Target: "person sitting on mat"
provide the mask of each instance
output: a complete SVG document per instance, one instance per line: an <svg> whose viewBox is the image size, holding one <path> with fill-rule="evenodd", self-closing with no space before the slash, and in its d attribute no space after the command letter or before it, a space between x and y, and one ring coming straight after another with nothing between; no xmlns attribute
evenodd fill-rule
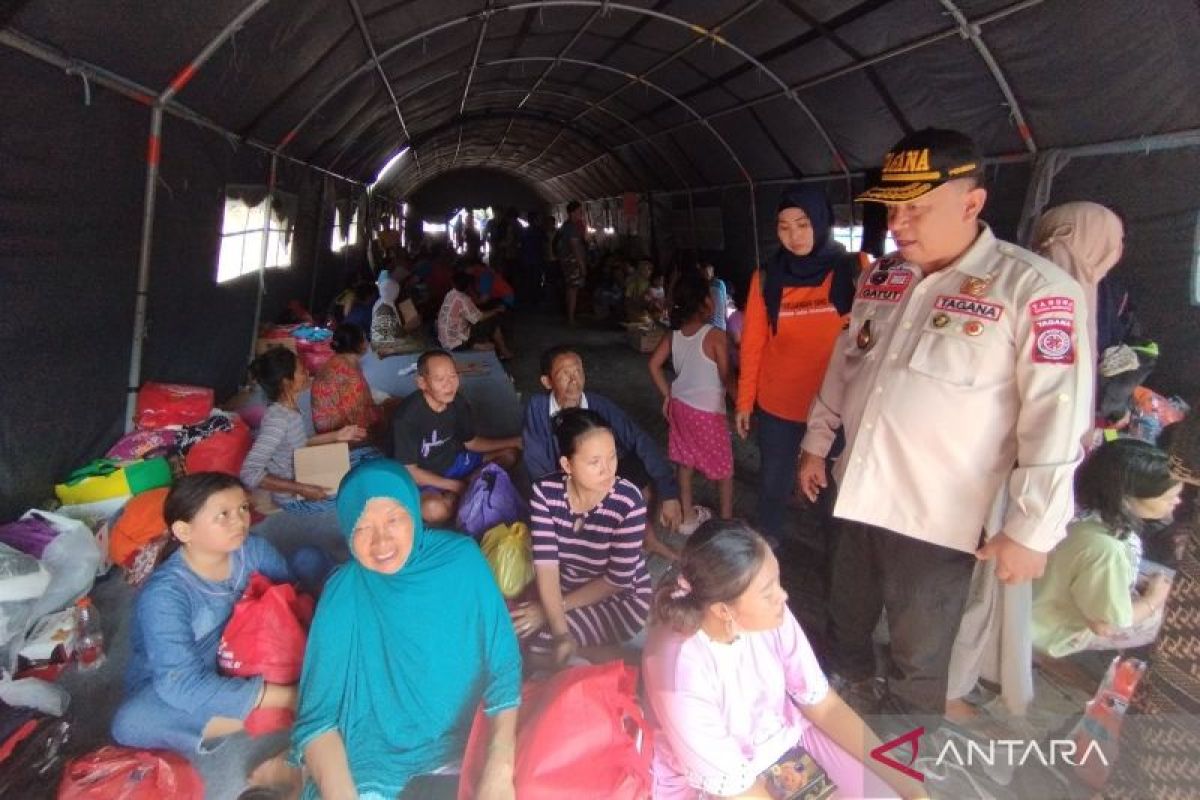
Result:
<svg viewBox="0 0 1200 800"><path fill-rule="evenodd" d="M671 531L677 530L683 519L679 488L674 471L660 445L640 427L612 400L595 392L584 392L586 378L582 359L572 347L560 344L544 351L540 361L541 384L548 391L531 396L525 409L522 433L524 461L530 478L535 480L558 471L560 454L552 430L552 418L563 409L578 407L594 410L603 418L615 437L619 457L618 474L639 488L649 509L658 501L658 522ZM677 554L657 538L653 523L646 525L646 550L673 561Z"/></svg>
<svg viewBox="0 0 1200 800"><path fill-rule="evenodd" d="M799 766L819 765L837 788L837 798L927 797L921 784L881 761L864 757L881 745L862 719L831 688L806 637L786 603L788 595L779 584L779 564L764 538L741 521L711 520L700 527L685 543L679 562L661 580L655 592L653 618L642 659L645 694L656 725L652 771L655 800L697 800L704 797L770 798L799 796L779 784Z"/></svg>
<svg viewBox="0 0 1200 800"><path fill-rule="evenodd" d="M477 435L471 408L466 399L458 394L460 380L454 358L445 350L431 350L422 354L418 360L416 383L419 391L411 393L399 406L393 422L394 458L405 466L422 491L421 512L423 520L432 524L442 524L452 519L461 496L478 470L486 463L495 462L507 470L517 463L522 443L520 437L494 439Z"/></svg>
<svg viewBox="0 0 1200 800"><path fill-rule="evenodd" d="M294 478L294 452L301 447L343 442L354 444L363 441L368 433L362 426L351 424L318 435L314 432L311 418L301 413L298 406L299 397L310 385L310 376L302 361L290 349L280 347L267 350L254 361L252 371L271 404L264 413L255 441L240 470L241 481L251 490L262 488L271 492L272 501L284 511L295 513L319 513L333 509L329 490L321 486L297 482ZM380 455L372 448L351 449L351 463Z"/></svg>
<svg viewBox="0 0 1200 800"><path fill-rule="evenodd" d="M249 534L250 511L248 495L237 478L223 473L203 472L185 476L172 487L164 503L163 515L177 548L155 570L134 599L131 652L125 678L126 696L112 722L112 736L121 745L137 748L166 748L190 756L213 749L220 738L243 730L251 713L257 709L295 709L296 686L267 683L262 678L225 677L218 672L218 647L223 632L253 573L258 572L277 583L292 581L293 573L281 555L267 542ZM314 548L302 548L292 559L325 559L325 573L333 565Z"/></svg>
<svg viewBox="0 0 1200 800"><path fill-rule="evenodd" d="M652 590L642 551L647 509L638 487L617 475L617 449L612 430L597 412L575 407L558 413L553 422L560 454L559 471L534 483L530 500L532 544L538 600L522 603L512 611L513 625L521 637L531 637L531 651L550 654L551 665L562 668L574 654L603 658L619 657L612 649L641 632L647 618Z"/></svg>
<svg viewBox="0 0 1200 800"><path fill-rule="evenodd" d="M1150 574L1144 585L1139 585L1142 545L1139 533L1147 521L1169 518L1180 501L1183 485L1172 472L1167 454L1138 439L1119 439L1104 443L1081 466L1075 476L1077 515L1067 528L1067 536L1050 552L1043 576L1033 584L1032 640L1035 650L1057 658L1084 650L1126 649L1150 644L1158 632L1172 581L1158 570Z"/></svg>
<svg viewBox="0 0 1200 800"><path fill-rule="evenodd" d="M437 317L437 332L439 344L448 351L469 350L495 350L500 360L509 360L514 356L507 346L497 317L505 311L507 306L499 304L483 312L476 306L469 293L474 282L473 276L467 271L457 271L453 277L453 289L445 295Z"/></svg>
<svg viewBox="0 0 1200 800"><path fill-rule="evenodd" d="M303 798L411 798L422 789L453 798L458 776L435 775L462 760L476 708L482 708L487 724L486 758L475 797L481 800L512 800L516 720L521 688L521 658L502 596L477 545L467 536L423 526L419 491L403 466L380 458L352 470L342 482L337 499L337 519L354 556L328 579L309 633L292 741L292 757L307 769Z"/></svg>

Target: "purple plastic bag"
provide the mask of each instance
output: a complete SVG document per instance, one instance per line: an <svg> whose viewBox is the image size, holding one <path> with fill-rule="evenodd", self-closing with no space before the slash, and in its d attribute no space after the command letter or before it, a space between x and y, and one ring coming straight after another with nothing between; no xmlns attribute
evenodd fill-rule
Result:
<svg viewBox="0 0 1200 800"><path fill-rule="evenodd" d="M20 551L36 558L41 559L46 548L58 535L57 529L48 522L34 514L28 518L0 525L0 541Z"/></svg>
<svg viewBox="0 0 1200 800"><path fill-rule="evenodd" d="M496 464L487 464L465 494L458 511L458 528L468 533L478 540L486 531L499 524L508 524L519 521L528 522L527 507L505 470Z"/></svg>

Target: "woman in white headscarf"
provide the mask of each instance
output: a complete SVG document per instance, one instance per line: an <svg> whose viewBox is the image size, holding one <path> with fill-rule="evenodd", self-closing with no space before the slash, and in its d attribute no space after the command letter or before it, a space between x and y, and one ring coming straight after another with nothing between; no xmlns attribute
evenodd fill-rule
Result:
<svg viewBox="0 0 1200 800"><path fill-rule="evenodd" d="M400 292L400 285L389 277L380 281L379 287L380 297L373 307L370 336L371 344L376 347L393 343L403 336L404 330L401 316L395 304Z"/></svg>

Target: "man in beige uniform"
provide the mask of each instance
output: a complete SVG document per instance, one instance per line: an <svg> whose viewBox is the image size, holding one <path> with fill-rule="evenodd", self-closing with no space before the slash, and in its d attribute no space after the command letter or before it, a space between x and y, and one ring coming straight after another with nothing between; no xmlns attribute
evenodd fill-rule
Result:
<svg viewBox="0 0 1200 800"><path fill-rule="evenodd" d="M1063 269L1021 248L998 240L978 218L986 200L981 159L969 137L953 131L927 129L907 136L887 155L880 183L856 199L888 204L888 225L900 252L879 260L860 282L849 326L838 342L810 416L800 466L800 489L812 499L825 482L824 461L841 426L848 444L837 466L839 493L833 514L843 520L833 563L830 616L836 671L853 682L874 675L871 635L882 609L886 609L891 639L888 710L942 715L945 703L948 664L976 559L995 559L998 579L1011 584L1040 576L1047 553L1061 537L1072 514L1072 475L1082 456L1080 439L1090 420L1092 373L1082 288Z"/></svg>

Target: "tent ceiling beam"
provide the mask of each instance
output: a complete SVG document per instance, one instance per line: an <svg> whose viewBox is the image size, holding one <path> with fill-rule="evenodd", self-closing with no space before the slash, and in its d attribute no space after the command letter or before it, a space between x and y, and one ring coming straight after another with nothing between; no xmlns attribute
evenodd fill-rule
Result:
<svg viewBox="0 0 1200 800"><path fill-rule="evenodd" d="M907 54L958 35L959 27L951 27L868 58L808 79L792 87L792 91L796 93L859 71L899 56ZM706 113L705 118L709 121L787 97L786 92L773 92L715 111ZM1011 5L974 20L971 24L979 28L1017 13L1042 4L1046 0L1022 0ZM660 137L697 124L695 118L652 132L649 137ZM643 140L637 139L625 143L620 146L638 143Z"/></svg>
<svg viewBox="0 0 1200 800"><path fill-rule="evenodd" d="M518 103L516 108L523 108L533 95L552 72L559 64L558 59L566 55L602 13L604 9L600 8L595 10L579 28L566 45L560 49L555 60L548 64ZM511 130L511 122L509 126L504 132L492 153L492 158L496 157L504 145ZM513 56L517 55L514 51Z"/></svg>
<svg viewBox="0 0 1200 800"><path fill-rule="evenodd" d="M470 89L479 61L480 54L486 35L490 19L493 13L492 8L492 0L486 0L484 9L481 13L481 22L479 31L469 67L464 81L458 114L458 118L461 120L466 108ZM462 141L462 128L461 121L458 130L458 143L450 166L457 160Z"/></svg>
<svg viewBox="0 0 1200 800"><path fill-rule="evenodd" d="M997 61L982 38L980 26L976 24L971 24L953 0L940 0L942 5L958 25L960 36L971 42L988 69L1005 99L1018 132L1027 150L1035 155L1038 149L1029 126L1012 89Z"/></svg>
<svg viewBox="0 0 1200 800"><path fill-rule="evenodd" d="M381 64L358 0L347 0L353 14L358 29L375 67L381 81L390 99L398 121L405 142L410 142L411 138L398 100L390 81ZM419 172L422 168L416 148L410 145L410 153Z"/></svg>
<svg viewBox="0 0 1200 800"><path fill-rule="evenodd" d="M694 39L648 68L641 73L642 78L650 75L670 63L678 59L708 38L701 36ZM578 113L572 120L576 121L592 111L603 107L610 101L630 87L638 83L638 78L631 76L625 83L613 90ZM720 22L710 31L713 36L719 35L719 31L760 4L763 0L755 0ZM549 151L557 141L557 136L545 147L545 152ZM654 13L658 13L659 9L654 9ZM556 61L550 68L557 65ZM565 50L560 56L565 55Z"/></svg>

